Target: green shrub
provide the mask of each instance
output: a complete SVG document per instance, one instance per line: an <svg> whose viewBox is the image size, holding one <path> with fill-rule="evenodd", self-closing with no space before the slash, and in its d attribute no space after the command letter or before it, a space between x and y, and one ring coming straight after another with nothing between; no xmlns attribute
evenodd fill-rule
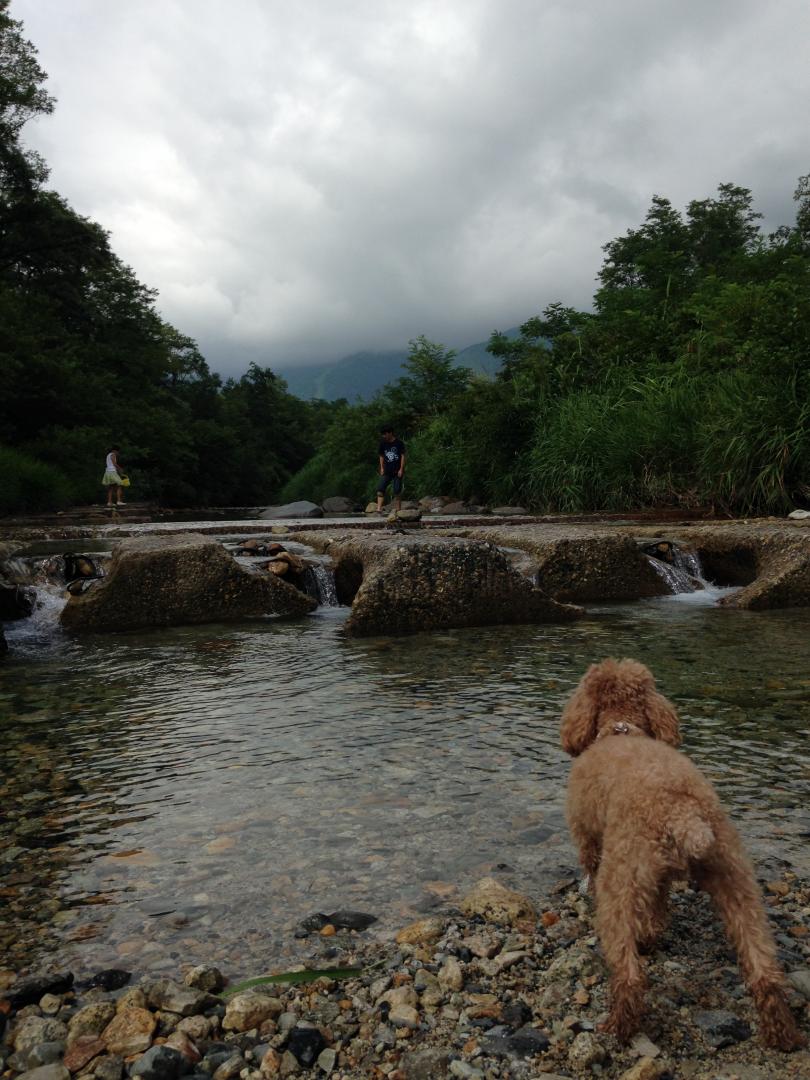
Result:
<svg viewBox="0 0 810 1080"><path fill-rule="evenodd" d="M59 509L69 504L71 500L71 490L68 478L58 470L16 450L0 446L0 514L8 514L23 511L43 511Z"/></svg>

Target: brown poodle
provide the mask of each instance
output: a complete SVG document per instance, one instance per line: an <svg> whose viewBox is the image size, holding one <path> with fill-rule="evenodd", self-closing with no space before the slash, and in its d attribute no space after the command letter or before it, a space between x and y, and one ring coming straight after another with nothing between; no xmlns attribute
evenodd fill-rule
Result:
<svg viewBox="0 0 810 1080"><path fill-rule="evenodd" d="M680 742L678 719L673 706L657 692L650 670L637 661L609 659L591 666L562 712L561 746L576 759L570 774L567 811L570 828L595 893L597 930L611 974L611 1013L603 1028L625 1041L639 1028L646 982L639 951L650 948L666 924L668 888L673 879L688 878L710 894L722 918L759 1013L762 1041L768 1046L787 1051L805 1045L788 1004L774 944L753 870L711 784L685 756L674 749Z"/></svg>

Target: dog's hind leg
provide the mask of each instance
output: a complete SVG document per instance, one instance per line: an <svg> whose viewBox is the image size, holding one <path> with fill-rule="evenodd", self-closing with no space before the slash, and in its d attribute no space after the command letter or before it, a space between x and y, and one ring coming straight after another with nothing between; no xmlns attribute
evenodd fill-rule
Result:
<svg viewBox="0 0 810 1080"><path fill-rule="evenodd" d="M666 877L666 866L657 856L655 850L635 837L630 843L613 850L605 848L596 880L597 930L611 974L611 1012L602 1029L615 1035L621 1041L626 1042L638 1029L642 1014L646 981L638 943L650 940L658 928L660 913L660 889Z"/></svg>
<svg viewBox="0 0 810 1080"><path fill-rule="evenodd" d="M760 1018L760 1033L763 1044L772 1048L789 1051L806 1045L806 1040L799 1031L787 1000L782 973L776 958L775 946L758 886L751 866L742 852L735 832L729 827L721 839L721 845L713 853L713 862L699 868L697 879L699 886L710 894L723 921L728 936L736 950L743 976L750 990Z"/></svg>

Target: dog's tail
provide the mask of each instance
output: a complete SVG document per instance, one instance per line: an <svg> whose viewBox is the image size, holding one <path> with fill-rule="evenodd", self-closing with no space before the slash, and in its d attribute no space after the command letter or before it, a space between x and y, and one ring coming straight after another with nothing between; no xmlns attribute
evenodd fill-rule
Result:
<svg viewBox="0 0 810 1080"><path fill-rule="evenodd" d="M715 842L716 838L714 830L699 806L690 800L685 800L672 806L668 815L667 830L676 851L687 862L703 859Z"/></svg>

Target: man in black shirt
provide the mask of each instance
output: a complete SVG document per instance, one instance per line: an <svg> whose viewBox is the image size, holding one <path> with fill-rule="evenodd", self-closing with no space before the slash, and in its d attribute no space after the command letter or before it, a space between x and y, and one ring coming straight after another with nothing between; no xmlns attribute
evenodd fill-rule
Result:
<svg viewBox="0 0 810 1080"><path fill-rule="evenodd" d="M379 468L380 478L377 488L377 512L381 513L386 491L389 484L393 484L393 492L395 499L395 507L398 511L401 507L401 496L406 456L405 447L401 440L397 438L392 427L388 425L381 429L381 441L379 445Z"/></svg>

